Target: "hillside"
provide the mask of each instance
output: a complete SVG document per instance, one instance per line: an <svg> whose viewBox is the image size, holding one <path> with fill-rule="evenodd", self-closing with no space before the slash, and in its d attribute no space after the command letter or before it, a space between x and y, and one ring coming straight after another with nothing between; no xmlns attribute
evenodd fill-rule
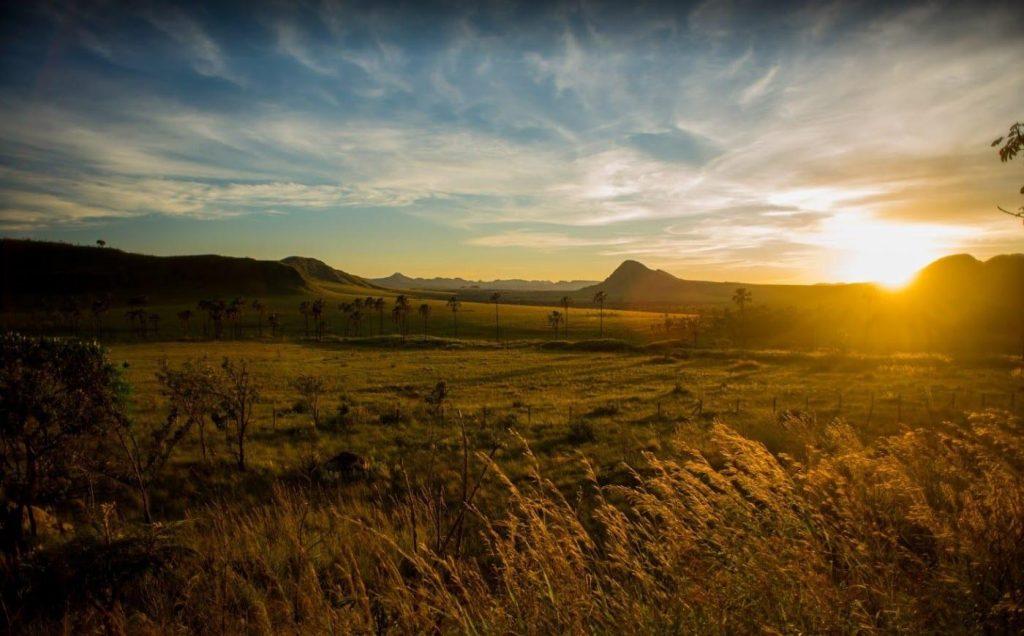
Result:
<svg viewBox="0 0 1024 636"><path fill-rule="evenodd" d="M396 272L390 276L376 279L369 279L373 283L391 289L416 289L450 291L478 290L517 291L574 291L596 283L596 281L577 280L565 281L532 280L518 279L502 279L489 281L439 277L431 278L415 278Z"/></svg>
<svg viewBox="0 0 1024 636"><path fill-rule="evenodd" d="M205 296L259 295L264 296L299 294L306 291L306 282L295 269L280 262L210 255L160 257L131 253L115 249L28 240L0 239L0 263L4 305L22 298L86 294L109 294L118 301L134 295L143 295L193 299Z"/></svg>
<svg viewBox="0 0 1024 636"><path fill-rule="evenodd" d="M347 285L377 289L382 287L362 278L334 268L315 258L295 256L290 256L281 260L281 262L295 269L308 281L338 283Z"/></svg>

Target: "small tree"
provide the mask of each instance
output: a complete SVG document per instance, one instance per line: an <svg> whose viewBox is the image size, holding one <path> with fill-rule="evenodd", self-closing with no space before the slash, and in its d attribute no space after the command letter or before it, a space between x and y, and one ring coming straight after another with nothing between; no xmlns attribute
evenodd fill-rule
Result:
<svg viewBox="0 0 1024 636"><path fill-rule="evenodd" d="M98 239L97 241L96 239L96 244L99 248L103 248L107 245L106 241L102 239Z"/></svg>
<svg viewBox="0 0 1024 636"><path fill-rule="evenodd" d="M112 463L112 470L108 470L108 474L116 480L136 490L139 496L145 522L151 524L153 520L150 502L150 492L152 484L158 480L165 466L178 444L190 430L192 422L186 417L180 417L178 412L173 406L164 421L160 424L141 433L137 425L127 418L121 418L115 430L121 452L120 461Z"/></svg>
<svg viewBox="0 0 1024 636"><path fill-rule="evenodd" d="M741 335L741 341L746 345L746 306L752 301L752 295L750 291L742 287L736 289L732 299L737 306L739 313L739 327Z"/></svg>
<svg viewBox="0 0 1024 636"><path fill-rule="evenodd" d="M110 434L124 419L126 387L115 368L107 361L104 350L94 343L42 338L34 338L8 333L0 336L0 548L14 555L26 546L23 522L27 518L30 537L36 534L35 507L63 504L86 489L88 474L101 468L108 453Z"/></svg>
<svg viewBox="0 0 1024 636"><path fill-rule="evenodd" d="M326 392L326 384L322 378L318 376L308 375L300 375L291 381L291 385L299 394L302 403L311 416L314 430L319 429L321 420L321 411L320 406L322 397Z"/></svg>
<svg viewBox="0 0 1024 636"><path fill-rule="evenodd" d="M171 369L165 361L161 361L156 376L162 395L167 399L171 411L177 418L183 418L184 422L190 429L195 427L199 435L202 460L206 463L209 459L206 431L207 421L211 418L217 406L217 378L213 367L204 359L186 361L179 369Z"/></svg>
<svg viewBox="0 0 1024 636"><path fill-rule="evenodd" d="M548 316L548 324L552 327L553 331L554 337L557 338L559 334L559 329L563 319L562 314L556 310L551 312Z"/></svg>
<svg viewBox="0 0 1024 636"><path fill-rule="evenodd" d="M272 338L277 336L279 331L280 325L280 316L276 313L271 313L267 318L269 326L271 330L271 334Z"/></svg>
<svg viewBox="0 0 1024 636"><path fill-rule="evenodd" d="M598 305L599 309L599 337L603 337L603 313L604 305L607 299L607 294L603 291L599 291L594 295L593 300L594 304Z"/></svg>
<svg viewBox="0 0 1024 636"><path fill-rule="evenodd" d="M218 427L229 432L232 448L236 458L237 467L241 471L247 470L245 446L249 429L252 424L255 406L260 396L260 387L246 360L233 361L225 357L220 367L222 371L217 390L218 404L213 417L215 423Z"/></svg>
<svg viewBox="0 0 1024 636"><path fill-rule="evenodd" d="M458 338L458 326L457 317L458 313L461 309L461 303L457 296L453 295L447 300L446 304L448 308L452 313L453 321L453 337Z"/></svg>

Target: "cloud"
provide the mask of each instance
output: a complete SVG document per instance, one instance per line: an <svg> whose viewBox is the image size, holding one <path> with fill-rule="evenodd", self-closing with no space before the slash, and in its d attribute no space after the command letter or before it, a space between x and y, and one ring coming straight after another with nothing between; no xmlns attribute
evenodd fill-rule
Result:
<svg viewBox="0 0 1024 636"><path fill-rule="evenodd" d="M144 15L152 25L170 37L185 48L186 54L190 56L196 72L211 77L218 77L239 85L243 84L243 80L231 71L220 47L203 28L199 22L176 7L168 6L160 9L147 10Z"/></svg>
<svg viewBox="0 0 1024 636"><path fill-rule="evenodd" d="M654 133L635 133L627 138L630 145L656 159L665 162L676 162L694 165L702 165L721 154L723 150L710 139L688 131L679 129L672 129L666 131Z"/></svg>
<svg viewBox="0 0 1024 636"><path fill-rule="evenodd" d="M454 226L464 232L467 244L545 250L578 247L581 254L646 256L664 264L745 272L744 259L758 258L774 275L790 279L827 267L829 248L818 235L831 219L856 219L864 227L923 224L975 229L951 234L950 244L992 251L1012 244L1015 230L991 213L1019 190L1019 172L997 163L986 143L1021 115L1011 96L1024 93L1024 76L1012 73L1024 51L1011 26L1017 13L997 5L970 10L942 4L881 10L795 3L791 10L772 12L720 0L703 3L688 14L668 4L627 11L602 5L566 5L519 13L488 5L469 12L396 13L386 6L357 12L328 2L311 11L282 6L224 19L173 5L139 11L164 37L150 47L110 15L87 13L75 30L87 58L44 67L64 85L82 87L56 98L27 90L46 60L4 43L12 71L0 84L0 222L19 231L151 214L197 218L306 211L343 215L355 206L397 210L435 223L439 237Z"/></svg>
<svg viewBox="0 0 1024 636"><path fill-rule="evenodd" d="M743 90L739 98L739 103L746 106L765 95L779 71L779 65L773 66L762 76Z"/></svg>
<svg viewBox="0 0 1024 636"><path fill-rule="evenodd" d="M596 247L629 245L637 240L625 237L605 238L589 238L572 236L562 233L549 233L525 231L511 231L498 234L487 235L473 238L465 242L470 245L492 247L521 247L541 249Z"/></svg>

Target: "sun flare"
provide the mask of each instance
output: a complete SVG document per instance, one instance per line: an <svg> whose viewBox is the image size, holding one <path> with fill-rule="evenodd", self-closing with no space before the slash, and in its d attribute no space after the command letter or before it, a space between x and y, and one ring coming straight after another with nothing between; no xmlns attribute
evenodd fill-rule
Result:
<svg viewBox="0 0 1024 636"><path fill-rule="evenodd" d="M848 282L875 282L890 288L899 288L909 283L920 269L955 248L958 242L967 233L965 228L927 224L911 224L887 221L855 214L839 214L827 221L819 238L820 244L833 250L835 278Z"/></svg>

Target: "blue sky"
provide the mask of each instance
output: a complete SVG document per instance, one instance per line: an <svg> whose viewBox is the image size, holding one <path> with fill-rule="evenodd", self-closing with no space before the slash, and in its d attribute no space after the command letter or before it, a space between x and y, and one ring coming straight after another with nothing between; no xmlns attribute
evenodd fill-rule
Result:
<svg viewBox="0 0 1024 636"><path fill-rule="evenodd" d="M1020 228L995 211L996 203L1017 207L1024 170L999 163L988 143L1024 114L1024 40L1018 36L1024 13L1017 3L792 3L780 5L715 0L690 4L485 4L470 9L455 3L46 3L4 7L0 38L0 232L89 243L100 237L121 248L161 254L211 252L269 258L306 254L359 274L460 275L470 277L600 278L629 257L690 278L792 282L879 279L913 268L945 252L968 251L983 256L1021 249Z"/></svg>

